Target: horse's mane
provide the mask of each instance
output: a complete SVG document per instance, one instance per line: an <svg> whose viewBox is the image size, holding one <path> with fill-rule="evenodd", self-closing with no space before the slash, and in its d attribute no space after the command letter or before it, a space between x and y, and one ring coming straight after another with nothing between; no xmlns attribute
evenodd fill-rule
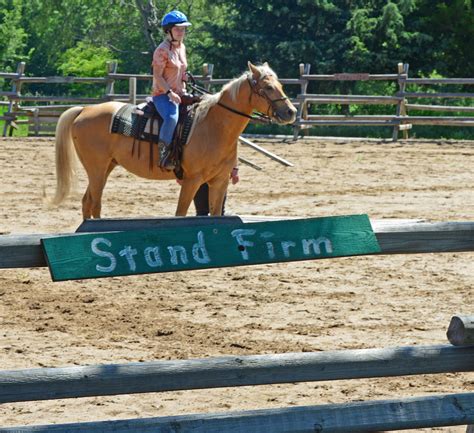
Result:
<svg viewBox="0 0 474 433"><path fill-rule="evenodd" d="M205 119L210 108L217 104L225 91L229 91L231 100L235 102L241 86L247 79L251 77L251 74L248 70L239 77L234 79L223 86L220 92L213 95L205 95L199 104L196 111L195 120L193 124L193 128ZM261 78L271 75L277 78L276 73L266 64L262 65L256 66L260 73ZM191 130L190 137L192 132Z"/></svg>

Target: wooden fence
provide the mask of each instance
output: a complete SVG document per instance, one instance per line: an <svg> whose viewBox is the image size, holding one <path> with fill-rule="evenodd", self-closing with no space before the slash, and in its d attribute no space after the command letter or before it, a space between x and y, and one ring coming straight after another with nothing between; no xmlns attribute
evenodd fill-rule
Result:
<svg viewBox="0 0 474 433"><path fill-rule="evenodd" d="M409 116L409 110L436 111L474 113L474 107L416 104L409 103L408 99L427 98L436 100L443 99L474 99L474 93L450 93L433 91L429 88L426 92L411 92L407 91L407 85L474 85L474 78L446 78L442 79L418 78L408 78L409 65L400 63L397 74L350 74L316 75L310 74L310 64L300 65L300 80L302 84L301 94L296 98L299 102L297 119L294 128L294 139L296 139L301 129L305 127L330 125L347 126L388 126L393 128L392 140L397 140L399 131L404 131L404 137L408 139L408 131L414 125L474 126L474 116ZM389 96L379 95L338 95L308 94L306 90L310 81L382 81L380 80L397 82L399 89L397 93ZM394 115L316 115L308 114L308 106L320 104L363 105L392 105L397 106Z"/></svg>
<svg viewBox="0 0 474 433"><path fill-rule="evenodd" d="M381 249L381 254L408 254L474 251L474 222L454 222L434 223L412 220L371 220L371 224ZM86 220L77 231L84 232L104 232L134 230L144 230L154 228L180 227L207 224L211 225L259 222L276 218L262 217L246 217L227 216L223 217L194 217L151 219L110 219ZM0 235L0 268L16 268L43 267L47 265L40 242L42 238L61 236L61 234L40 234L18 235Z"/></svg>
<svg viewBox="0 0 474 433"><path fill-rule="evenodd" d="M443 85L474 85L474 78L452 78L436 79L408 77L409 65L400 63L396 74L345 73L328 75L310 74L311 64L299 64L299 78L284 78L280 81L286 86L298 86L298 94L292 101L298 109L297 119L293 126L295 141L302 130L316 126L385 126L393 129L392 139L397 140L400 131L408 138L408 131L414 125L474 126L474 106L467 106L411 103L411 100L422 98L436 101L443 100L470 99L474 98L474 93L436 92L432 86ZM64 110L72 105L92 104L113 100L136 103L144 101L147 94L137 94L137 81L151 81L152 75L117 73L117 64L110 61L107 65L107 74L103 77L25 77L25 63L19 63L16 73L0 73L0 77L11 81L11 90L0 93L7 101L2 102L8 106L6 112L0 119L4 121L3 135L12 134L13 128L20 123L28 123L29 135L53 134L58 117ZM382 81L396 82L399 90L394 95L353 95L313 94L307 92L311 81L330 81L334 82L351 81ZM103 84L104 93L98 98L87 98L71 96L44 96L30 95L22 91L27 84L73 84L76 83ZM395 106L393 115L328 115L310 114L309 107L322 104L355 105L390 105ZM213 79L213 64L205 64L201 75L195 77L207 89L225 84L229 79ZM409 115L409 110L465 113L464 116L421 116ZM129 93L115 93L115 82L123 80L129 81ZM409 85L430 86L426 92L414 92L407 89ZM27 116L27 120L17 120L22 116Z"/></svg>
<svg viewBox="0 0 474 433"><path fill-rule="evenodd" d="M108 365L4 371L0 371L0 403L4 403L154 392L302 382L446 373L474 371L474 346L452 345L334 351L328 352L225 357L217 358ZM463 425L474 423L474 392L388 400L221 413L52 425L4 427L0 429L0 433L82 433L114 432L119 433L145 432L166 433L173 431L200 433L216 432L227 433L243 432L262 433L270 431L274 433L355 432ZM474 321L474 315L455 318L470 326Z"/></svg>
<svg viewBox="0 0 474 433"><path fill-rule="evenodd" d="M474 341L474 316L457 316L452 319L448 331L448 338L453 345L334 351L329 352L242 356L203 359L93 366L0 371L0 403L125 394L301 382L461 372L474 372L474 346L466 346ZM272 433L359 432L474 424L474 392L444 395L388 400L221 413L41 426L0 427L0 433L93 433L106 432L125 433L140 432L167 433L171 431L200 433L209 432L233 433L238 432ZM400 220L371 221L383 254L474 251L474 222L427 223L422 221ZM241 221L240 217L88 220L79 227L79 232L105 232L209 224L230 224ZM0 239L0 268L46 266L39 242L48 235L2 235ZM260 217L242 218L248 224L276 218Z"/></svg>

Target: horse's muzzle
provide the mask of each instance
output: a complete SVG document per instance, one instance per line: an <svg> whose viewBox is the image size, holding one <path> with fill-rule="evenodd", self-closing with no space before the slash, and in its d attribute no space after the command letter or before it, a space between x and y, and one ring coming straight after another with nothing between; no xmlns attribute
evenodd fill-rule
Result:
<svg viewBox="0 0 474 433"><path fill-rule="evenodd" d="M275 120L280 124L284 125L293 123L296 119L296 115L297 111L295 107L292 104L288 105L285 104L285 106L280 108L279 110L275 110L274 115Z"/></svg>

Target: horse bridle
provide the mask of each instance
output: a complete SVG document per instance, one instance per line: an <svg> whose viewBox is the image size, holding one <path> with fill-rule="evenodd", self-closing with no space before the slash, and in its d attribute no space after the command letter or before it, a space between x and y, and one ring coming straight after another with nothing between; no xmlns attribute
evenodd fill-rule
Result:
<svg viewBox="0 0 474 433"><path fill-rule="evenodd" d="M271 108L273 111L273 116L275 116L275 105L277 102L284 101L290 99L286 95L280 98L275 99L271 99L265 91L260 84L260 80L256 80L252 78L248 77L247 80L253 93L259 96L264 98L269 104L268 109L266 115L270 117L269 114Z"/></svg>
<svg viewBox="0 0 474 433"><path fill-rule="evenodd" d="M252 115L241 112L220 102L217 102L218 105L233 113L249 119L253 121L267 124L273 122L273 118L269 115L270 109L273 109L273 116L276 117L275 112L275 103L289 99L286 95L283 97L275 99L271 99L261 86L259 85L259 81L248 76L247 81L251 89L251 93L249 97L250 100L253 94L254 94L265 99L269 103L268 107L267 114L256 112ZM191 73L187 72L187 74L191 81L191 87L195 90L203 94L213 94L206 89L196 84L196 81Z"/></svg>
<svg viewBox="0 0 474 433"><path fill-rule="evenodd" d="M259 83L259 80L256 80L250 77L247 77L247 81L251 89L251 93L248 100L250 100L253 94L257 95L258 97L262 97L268 102L268 106L267 113L265 114L257 112L253 115L248 115L237 110L224 104L219 101L216 104L234 113L258 122L265 123L272 123L274 118L277 117L275 113L276 111L275 105L277 102L284 101L289 99L286 95L280 98L275 99L271 99ZM272 110L272 115L270 115L270 110Z"/></svg>

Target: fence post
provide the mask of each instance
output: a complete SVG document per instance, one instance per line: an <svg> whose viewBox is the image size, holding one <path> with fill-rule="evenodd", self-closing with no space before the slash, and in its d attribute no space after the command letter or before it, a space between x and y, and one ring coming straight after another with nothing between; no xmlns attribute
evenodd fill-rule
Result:
<svg viewBox="0 0 474 433"><path fill-rule="evenodd" d="M406 104L407 104L407 99L403 98L401 106L401 114L404 116L408 116ZM405 65L404 63L404 68L403 72L406 76L408 79L409 65L407 62ZM408 133L408 129L404 129L403 131L404 139L408 139L409 138ZM406 83L404 83L403 89L403 93L405 91Z"/></svg>
<svg viewBox="0 0 474 433"><path fill-rule="evenodd" d="M134 105L136 105L137 83L137 78L135 77L130 77L129 80L129 102Z"/></svg>
<svg viewBox="0 0 474 433"><path fill-rule="evenodd" d="M39 109L37 108L36 107L33 111L34 133L35 136L39 136L40 134L40 124ZM28 134L29 135L30 135L29 131Z"/></svg>
<svg viewBox="0 0 474 433"><path fill-rule="evenodd" d="M106 77L107 82L105 91L105 95L108 100L113 100L114 89L114 85L115 79L110 77L110 74L114 74L117 72L117 68L118 64L117 61L110 61L106 63L107 71L107 79Z"/></svg>
<svg viewBox="0 0 474 433"><path fill-rule="evenodd" d="M25 67L25 62L19 62L17 66L17 70L16 72L18 76L17 79L12 80L12 86L11 91L19 95L21 88L21 82L19 80L24 73ZM10 127L10 135L12 135L12 125L11 127L12 120L5 120L3 134L4 138L7 134L8 127ZM15 103L9 96L9 101L8 108L6 114L12 114Z"/></svg>
<svg viewBox="0 0 474 433"><path fill-rule="evenodd" d="M296 141L299 133L301 129L299 122L303 119L307 119L308 112L307 105L304 99L300 99L299 104L297 111L297 115L296 120L293 127L293 140ZM301 77L304 75L309 75L311 66L308 62L307 64L300 63L299 65L301 92L301 94L306 94L309 82L310 81L306 78Z"/></svg>
<svg viewBox="0 0 474 433"><path fill-rule="evenodd" d="M403 97L398 103L396 109L396 116L398 117L407 115L406 108L406 102L403 96L405 91L406 86L406 82L402 79L401 75L404 74L407 78L408 74L408 70L409 66L408 64L398 63L398 73L399 77L398 80L399 90L399 94ZM408 139L408 130L404 128L399 128L401 127L399 122L398 124L394 126L392 137L392 141L397 141L399 130L403 129L403 133L404 139Z"/></svg>
<svg viewBox="0 0 474 433"><path fill-rule="evenodd" d="M210 91L211 82L212 78L214 65L212 64L204 63L203 66L203 76L205 81L204 86L206 90Z"/></svg>

